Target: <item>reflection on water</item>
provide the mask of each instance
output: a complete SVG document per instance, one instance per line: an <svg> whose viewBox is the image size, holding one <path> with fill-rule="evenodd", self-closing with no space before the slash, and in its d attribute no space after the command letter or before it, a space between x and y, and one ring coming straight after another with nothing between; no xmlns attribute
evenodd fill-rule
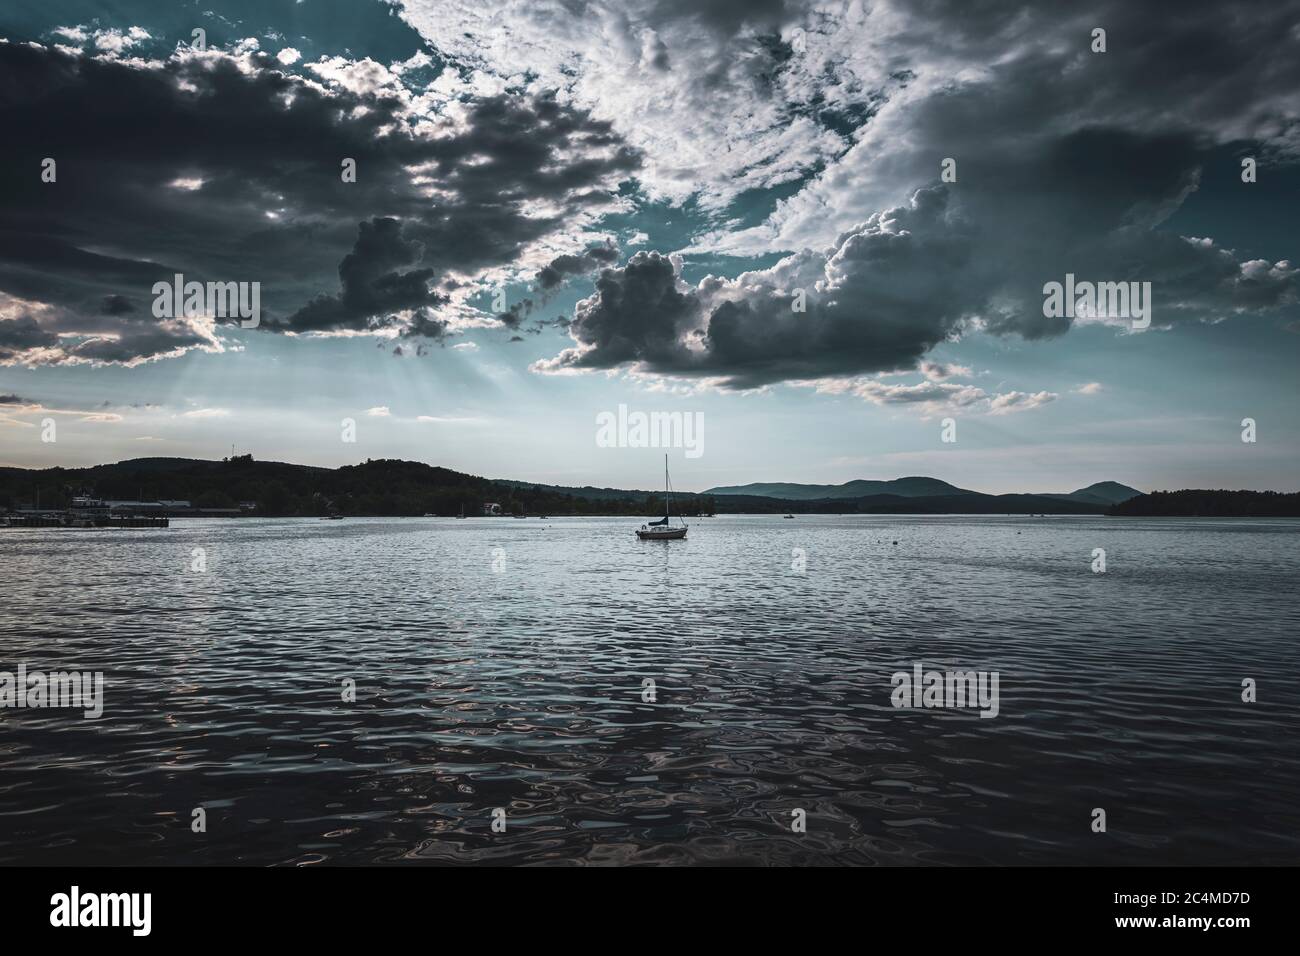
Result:
<svg viewBox="0 0 1300 956"><path fill-rule="evenodd" d="M696 521L686 542L637 542L631 519L177 520L169 530L0 531L0 668L104 670L106 712L97 722L60 710L0 710L0 862L289 864L386 862L886 864L935 863L1296 863L1300 858L1300 746L1297 742L1300 551L1295 523L1057 518L726 517ZM1001 713L894 710L889 675L921 661L928 667L1000 672ZM1090 832L1092 808L1107 809L1108 833ZM1241 680L1258 681L1258 703L1241 703ZM1094 547L1107 549L1107 574L1090 572ZM191 811L206 807L207 833L191 833ZM207 574L190 573L193 548L206 550ZM492 808L507 809L507 832L492 833ZM807 833L790 832L795 808L807 810ZM344 679L356 681L356 703L342 700ZM642 702L644 679L656 682L655 702Z"/></svg>

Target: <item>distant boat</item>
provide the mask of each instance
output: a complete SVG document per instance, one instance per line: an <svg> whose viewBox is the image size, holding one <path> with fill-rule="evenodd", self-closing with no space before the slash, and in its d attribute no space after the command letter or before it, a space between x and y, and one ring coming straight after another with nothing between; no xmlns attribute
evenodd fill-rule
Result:
<svg viewBox="0 0 1300 956"><path fill-rule="evenodd" d="M327 516L327 520L343 520L344 516L335 514L336 515L331 515Z"/></svg>
<svg viewBox="0 0 1300 956"><path fill-rule="evenodd" d="M636 532L638 538L644 540L666 540L683 539L687 536L688 527L679 515L678 520L683 522L680 527L670 527L671 507L671 488L668 471L668 460L665 454L665 515L663 519L645 524Z"/></svg>
<svg viewBox="0 0 1300 956"><path fill-rule="evenodd" d="M457 517L457 519L465 519L464 508L463 503L461 507L460 513Z"/></svg>
<svg viewBox="0 0 1300 956"><path fill-rule="evenodd" d="M784 517L784 518L789 519L793 519L793 514L791 514L787 513Z"/></svg>

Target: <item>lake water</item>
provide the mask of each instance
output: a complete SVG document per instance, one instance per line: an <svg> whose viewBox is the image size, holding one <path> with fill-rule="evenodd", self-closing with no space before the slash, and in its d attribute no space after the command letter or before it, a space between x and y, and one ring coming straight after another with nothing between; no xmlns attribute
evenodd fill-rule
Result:
<svg viewBox="0 0 1300 956"><path fill-rule="evenodd" d="M169 530L0 530L0 669L104 671L104 715L95 721L70 710L0 709L0 863L336 863L1151 864L1300 863L1300 522L1065 518L763 516L696 519L685 542L637 542L634 519L516 519L176 520ZM996 718L968 709L895 709L891 674L924 669L997 671L1000 699ZM1106 573L1093 573L1093 549L1105 548ZM1257 681L1257 702L1242 702L1245 678ZM1106 833L1093 832L1094 807L1106 810ZM206 813L206 833L191 831L197 807ZM356 702L344 701L345 679L356 682ZM505 832L493 832L495 808L504 810ZM191 571L201 547L207 572ZM807 832L791 830L801 809Z"/></svg>

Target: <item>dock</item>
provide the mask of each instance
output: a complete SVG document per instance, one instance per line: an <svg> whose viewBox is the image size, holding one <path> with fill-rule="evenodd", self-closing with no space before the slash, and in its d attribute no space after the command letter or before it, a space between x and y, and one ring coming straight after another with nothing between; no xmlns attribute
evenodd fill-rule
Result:
<svg viewBox="0 0 1300 956"><path fill-rule="evenodd" d="M58 514L18 514L0 515L0 527L29 528L70 528L74 529L117 528L169 528L169 518L153 516L127 516Z"/></svg>

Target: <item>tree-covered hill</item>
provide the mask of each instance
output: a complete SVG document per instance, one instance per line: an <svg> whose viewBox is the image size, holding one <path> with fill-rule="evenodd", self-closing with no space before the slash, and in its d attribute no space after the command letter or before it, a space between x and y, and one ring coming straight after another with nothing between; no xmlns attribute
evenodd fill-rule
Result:
<svg viewBox="0 0 1300 956"><path fill-rule="evenodd" d="M1118 516L1171 516L1230 517L1300 517L1300 493L1282 493L1270 491L1181 490L1168 492L1159 491L1133 498L1112 506L1107 513Z"/></svg>
<svg viewBox="0 0 1300 956"><path fill-rule="evenodd" d="M256 460L246 455L215 461L153 458L78 469L55 468L39 470L0 468L0 509L30 507L39 499L41 508L65 508L76 494L127 500L186 500L201 508L236 508L242 502L253 502L260 515L323 515L331 513L379 515L441 515L481 515L484 503L497 503L505 514L602 514L655 515L663 512L663 495L639 492L587 497L552 488L491 480L417 462L377 459L335 469ZM705 496L674 495L675 510L688 515L713 507Z"/></svg>

